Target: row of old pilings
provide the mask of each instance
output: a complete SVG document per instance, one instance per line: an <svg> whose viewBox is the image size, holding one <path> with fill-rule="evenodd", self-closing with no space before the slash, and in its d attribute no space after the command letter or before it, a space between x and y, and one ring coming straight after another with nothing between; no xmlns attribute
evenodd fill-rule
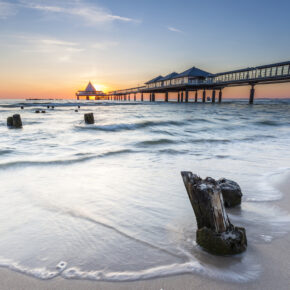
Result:
<svg viewBox="0 0 290 290"><path fill-rule="evenodd" d="M12 116L7 117L7 127L12 129L17 128L21 128L23 127L22 120L20 114L15 114ZM35 110L35 113L46 113L46 111L44 110ZM88 118L88 119L92 119L94 124L94 117L92 112L91 114L93 115ZM50 107L53 111L54 107L55 106L47 106L48 110ZM25 109L24 108L24 106L20 106L21 110ZM88 121L88 124L91 124L92 121ZM76 112L78 112L77 108L75 111ZM77 107L80 108L80 106Z"/></svg>
<svg viewBox="0 0 290 290"><path fill-rule="evenodd" d="M241 203L242 193L239 185L235 182L224 178L217 181L210 177L203 179L189 171L185 171L181 173L186 190L196 217L197 225L196 238L197 244L210 253L218 255L232 255L241 253L245 251L247 247L246 231L244 228L235 226L231 223L225 210L225 207L231 207L239 205Z"/></svg>

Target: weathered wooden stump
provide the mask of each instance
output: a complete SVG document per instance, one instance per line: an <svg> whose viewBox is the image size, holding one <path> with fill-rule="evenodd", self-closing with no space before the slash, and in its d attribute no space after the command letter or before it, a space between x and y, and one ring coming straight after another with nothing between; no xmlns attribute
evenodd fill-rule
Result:
<svg viewBox="0 0 290 290"><path fill-rule="evenodd" d="M12 118L11 116L7 118L7 125L8 127L12 127L13 125L13 116Z"/></svg>
<svg viewBox="0 0 290 290"><path fill-rule="evenodd" d="M242 192L240 186L234 181L223 178L217 181L221 189L225 206L228 207L233 207L241 204L242 194Z"/></svg>
<svg viewBox="0 0 290 290"><path fill-rule="evenodd" d="M191 172L181 172L182 177L193 209L195 214L198 228L196 234L197 243L207 251L213 254L220 255L231 255L240 253L246 250L247 246L247 242L245 229L240 227L236 227L230 223L230 221L225 211L221 189L218 183L212 178L208 177L204 180Z"/></svg>
<svg viewBox="0 0 290 290"><path fill-rule="evenodd" d="M7 120L7 126L11 128L22 128L22 123L21 116L19 114L15 114L11 117L8 117Z"/></svg>
<svg viewBox="0 0 290 290"><path fill-rule="evenodd" d="M93 113L87 113L85 114L84 115L84 119L86 124L94 124L94 117Z"/></svg>
<svg viewBox="0 0 290 290"><path fill-rule="evenodd" d="M14 114L13 117L13 127L16 128L22 128L22 123L21 116L18 114Z"/></svg>

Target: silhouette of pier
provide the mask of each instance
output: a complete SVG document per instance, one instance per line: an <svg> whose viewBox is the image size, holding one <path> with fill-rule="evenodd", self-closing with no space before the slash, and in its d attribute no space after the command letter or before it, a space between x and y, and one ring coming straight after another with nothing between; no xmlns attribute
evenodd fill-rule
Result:
<svg viewBox="0 0 290 290"><path fill-rule="evenodd" d="M189 102L189 94L194 94L194 102L198 102L198 91L202 90L202 96L201 101L206 103L206 91L211 90L210 102L215 103L217 97L220 104L222 101L222 90L227 87L242 86L250 86L249 99L249 103L253 105L255 94L255 86L265 84L273 84L286 82L290 82L290 61L282 62L254 67L250 67L242 69L213 74L193 67L179 74L175 72L171 73L165 77L161 76L156 77L149 81L143 86L121 90L112 91L108 93L106 98L109 100L120 101L145 101L144 97L151 102L155 102L156 94L162 93L164 98L164 102L169 102L169 92L177 92L177 102Z"/></svg>

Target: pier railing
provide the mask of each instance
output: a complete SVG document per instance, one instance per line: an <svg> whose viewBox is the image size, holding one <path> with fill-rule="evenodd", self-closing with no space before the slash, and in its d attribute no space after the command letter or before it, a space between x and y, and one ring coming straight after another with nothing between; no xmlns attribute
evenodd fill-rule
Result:
<svg viewBox="0 0 290 290"><path fill-rule="evenodd" d="M243 69L219 73L213 75L202 79L198 78L192 79L186 77L178 79L172 79L169 84L168 80L164 83L160 81L155 83L151 83L150 85L109 92L110 95L126 94L133 93L152 91L158 89L165 89L176 88L182 86L187 86L192 87L197 86L195 87L199 89L203 87L208 88L212 88L220 86L224 87L227 86L234 86L246 84L267 83L272 83L284 81L290 81L290 61L286 61L288 62L284 62L261 66L255 67L251 67Z"/></svg>

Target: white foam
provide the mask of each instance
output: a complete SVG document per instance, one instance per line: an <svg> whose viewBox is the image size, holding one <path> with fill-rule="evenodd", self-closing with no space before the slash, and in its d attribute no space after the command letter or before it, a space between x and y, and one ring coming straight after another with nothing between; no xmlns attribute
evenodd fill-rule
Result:
<svg viewBox="0 0 290 290"><path fill-rule="evenodd" d="M220 269L217 267L211 267L202 265L199 261L192 261L194 260L181 264L172 264L155 267L140 271L109 272L103 271L83 271L77 267L69 268L62 272L61 277L69 279L83 279L107 281L129 281L150 279L180 274L201 274L209 277L227 281L238 282L246 282L257 279L261 271L260 265L250 263L246 266L244 271L239 267L231 267L227 269ZM246 258L242 264L247 263Z"/></svg>

